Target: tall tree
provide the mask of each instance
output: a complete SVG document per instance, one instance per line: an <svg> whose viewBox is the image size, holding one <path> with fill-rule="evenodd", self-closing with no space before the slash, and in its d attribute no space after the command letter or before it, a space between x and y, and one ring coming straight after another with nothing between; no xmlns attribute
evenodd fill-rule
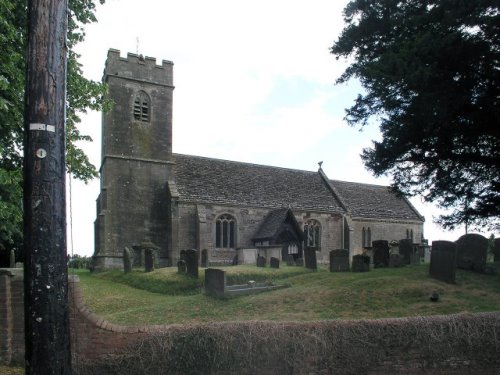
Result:
<svg viewBox="0 0 500 375"><path fill-rule="evenodd" d="M2 255L8 256L10 249L14 247L20 250L22 241L22 169L25 57L27 29L27 0L0 0L0 48L2 52L0 56L0 263L2 263ZM86 79L83 75L81 65L78 61L79 56L75 51L75 46L85 38L84 25L96 21L95 12L95 0L69 0L68 37L67 41L69 49L68 61L67 104L67 158L68 170L77 178L87 181L97 176L96 169L78 146L78 141L91 141L90 137L81 133L77 126L80 121L80 115L89 110L97 110L105 108L107 104L104 98L105 86L98 82Z"/></svg>
<svg viewBox="0 0 500 375"><path fill-rule="evenodd" d="M344 10L345 27L330 51L338 58L350 58L350 64L336 82L343 83L353 78L359 79L364 89L351 108L346 109L346 120L351 125L365 126L374 120L379 122L382 140L373 142L373 146L363 150L362 157L367 167L376 175L388 174L393 177L393 187L406 194L423 196L426 201L434 202L452 212L440 217L438 222L446 228L453 228L458 225L485 226L498 230L500 211L500 0L352 0Z"/></svg>

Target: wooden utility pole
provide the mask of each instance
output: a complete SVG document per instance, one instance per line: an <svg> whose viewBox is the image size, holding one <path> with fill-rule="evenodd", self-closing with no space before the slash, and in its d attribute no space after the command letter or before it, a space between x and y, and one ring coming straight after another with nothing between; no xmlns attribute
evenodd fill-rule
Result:
<svg viewBox="0 0 500 375"><path fill-rule="evenodd" d="M66 242L65 187L65 112L66 90L66 63L67 49L66 42L68 9L67 0L28 0L28 41L26 73L26 87L24 173L24 219L25 295L25 343L26 375L71 374L71 363Z"/></svg>

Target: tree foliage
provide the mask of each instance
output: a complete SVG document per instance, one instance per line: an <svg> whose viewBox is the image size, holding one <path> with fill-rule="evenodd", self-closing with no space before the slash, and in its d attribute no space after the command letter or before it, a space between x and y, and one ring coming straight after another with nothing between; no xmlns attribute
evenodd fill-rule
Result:
<svg viewBox="0 0 500 375"><path fill-rule="evenodd" d="M25 76L25 55L27 39L27 0L0 0L0 47L2 51L0 55L0 252L13 247L19 248L22 240L22 162L24 131L23 127ZM90 110L104 109L109 105L104 97L106 87L102 84L83 77L82 67L78 60L79 56L75 51L75 46L85 38L84 25L96 21L95 12L95 2L91 0L69 0L68 36L67 101L67 168L74 176L86 182L98 175L96 169L78 146L78 142L92 140L89 136L81 133L77 126L80 121L80 115Z"/></svg>
<svg viewBox="0 0 500 375"><path fill-rule="evenodd" d="M405 194L423 196L426 201L435 202L444 208L450 209L451 213L440 217L438 221L446 228L453 228L461 224L499 228L500 209L500 0L352 0L344 10L345 27L330 51L338 58L351 58L349 65L336 83L343 83L353 78L359 79L365 91L357 97L353 106L346 110L346 120L351 125L365 126L375 118L380 124L382 140L373 142L372 148L363 149L362 158L366 166L377 175L389 174L393 177L393 186Z"/></svg>

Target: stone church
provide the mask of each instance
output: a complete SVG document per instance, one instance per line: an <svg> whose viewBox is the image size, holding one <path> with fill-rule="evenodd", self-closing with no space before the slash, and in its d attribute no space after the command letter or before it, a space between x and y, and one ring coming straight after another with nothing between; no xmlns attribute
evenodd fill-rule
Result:
<svg viewBox="0 0 500 375"><path fill-rule="evenodd" d="M175 265L184 249L205 250L208 265L254 262L257 254L300 259L305 248L314 248L319 262L327 262L330 249L348 249L351 256L370 248L373 240L395 240L411 238L415 244L422 240L424 219L408 200L393 193L390 187L331 180L320 167L318 171L306 171L172 153L172 134L173 62L163 60L158 66L155 59L129 54L124 59L118 50L110 49L108 54L103 76L114 104L113 109L102 115L102 153L100 191L96 206L94 266L97 270L123 266L122 255L125 247L138 251L144 242L155 244L158 266Z"/></svg>

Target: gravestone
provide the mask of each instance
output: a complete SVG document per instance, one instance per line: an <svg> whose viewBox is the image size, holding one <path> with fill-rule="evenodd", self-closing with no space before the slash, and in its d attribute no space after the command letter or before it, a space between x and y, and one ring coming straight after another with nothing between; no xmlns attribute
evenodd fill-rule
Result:
<svg viewBox="0 0 500 375"><path fill-rule="evenodd" d="M403 258L403 263L406 264L410 264L411 262L411 256L413 253L413 244L411 239L401 239L403 240L399 240L399 253Z"/></svg>
<svg viewBox="0 0 500 375"><path fill-rule="evenodd" d="M360 255L357 255L353 256L352 263L352 272L368 272L370 269L370 258L369 256L358 254Z"/></svg>
<svg viewBox="0 0 500 375"><path fill-rule="evenodd" d="M15 268L16 264L15 259L15 251L12 249L11 248L9 262L9 267L11 268Z"/></svg>
<svg viewBox="0 0 500 375"><path fill-rule="evenodd" d="M186 274L193 277L198 278L198 251L193 249L189 249L191 250L185 250L185 252Z"/></svg>
<svg viewBox="0 0 500 375"><path fill-rule="evenodd" d="M455 283L456 273L456 268L457 256L456 245L454 242L446 241L433 241L432 244L431 258L429 272L430 277L449 283Z"/></svg>
<svg viewBox="0 0 500 375"><path fill-rule="evenodd" d="M413 265L420 265L421 257L420 259L420 254L417 250L410 255L410 264Z"/></svg>
<svg viewBox="0 0 500 375"><path fill-rule="evenodd" d="M178 271L177 269L178 274L185 274L186 272L186 262L184 260L180 259L179 261L178 259L177 265Z"/></svg>
<svg viewBox="0 0 500 375"><path fill-rule="evenodd" d="M400 267L404 265L403 261L403 257L399 254L390 254L389 259L389 267L394 268Z"/></svg>
<svg viewBox="0 0 500 375"><path fill-rule="evenodd" d="M180 253L180 259L185 261L186 259L186 250L181 250Z"/></svg>
<svg viewBox="0 0 500 375"><path fill-rule="evenodd" d="M127 273L131 272L132 270L132 259L130 249L127 247L125 247L123 253L124 272Z"/></svg>
<svg viewBox="0 0 500 375"><path fill-rule="evenodd" d="M205 270L205 293L213 296L220 297L224 295L226 282L226 272L219 269L215 269L209 268Z"/></svg>
<svg viewBox="0 0 500 375"><path fill-rule="evenodd" d="M279 263L280 263L279 259L275 257L271 257L270 260L270 266L271 268L275 268L278 269L279 267Z"/></svg>
<svg viewBox="0 0 500 375"><path fill-rule="evenodd" d="M349 272L350 269L349 264L349 251L344 249L337 249L335 250L331 250L329 254L330 262L329 268L330 272Z"/></svg>
<svg viewBox="0 0 500 375"><path fill-rule="evenodd" d="M207 249L203 249L201 252L201 267L205 268L208 267L208 251Z"/></svg>
<svg viewBox="0 0 500 375"><path fill-rule="evenodd" d="M232 261L232 265L234 266L238 265L238 254L237 254L233 257Z"/></svg>
<svg viewBox="0 0 500 375"><path fill-rule="evenodd" d="M378 240L372 241L373 259L374 267L385 267L389 266L389 262L390 248L388 241L384 240Z"/></svg>
<svg viewBox="0 0 500 375"><path fill-rule="evenodd" d="M494 244L494 262L500 262L500 238L496 238Z"/></svg>
<svg viewBox="0 0 500 375"><path fill-rule="evenodd" d="M473 270L477 272L483 272L486 265L488 241L484 236L477 234L465 234L456 241L457 259L457 268L468 270Z"/></svg>
<svg viewBox="0 0 500 375"><path fill-rule="evenodd" d="M145 272L150 272L154 271L154 250L151 248L147 248L144 250L145 262Z"/></svg>
<svg viewBox="0 0 500 375"><path fill-rule="evenodd" d="M266 258L260 255L257 258L257 267L265 267L266 265Z"/></svg>
<svg viewBox="0 0 500 375"><path fill-rule="evenodd" d="M286 260L287 266L293 266L295 265L295 261L293 255L289 254L286 256Z"/></svg>
<svg viewBox="0 0 500 375"><path fill-rule="evenodd" d="M297 258L295 260L295 265L298 266L303 266L304 264L304 259L301 257Z"/></svg>
<svg viewBox="0 0 500 375"><path fill-rule="evenodd" d="M312 249L306 248L304 251L305 263L305 267L309 269L316 270L317 270L316 250L313 247Z"/></svg>

